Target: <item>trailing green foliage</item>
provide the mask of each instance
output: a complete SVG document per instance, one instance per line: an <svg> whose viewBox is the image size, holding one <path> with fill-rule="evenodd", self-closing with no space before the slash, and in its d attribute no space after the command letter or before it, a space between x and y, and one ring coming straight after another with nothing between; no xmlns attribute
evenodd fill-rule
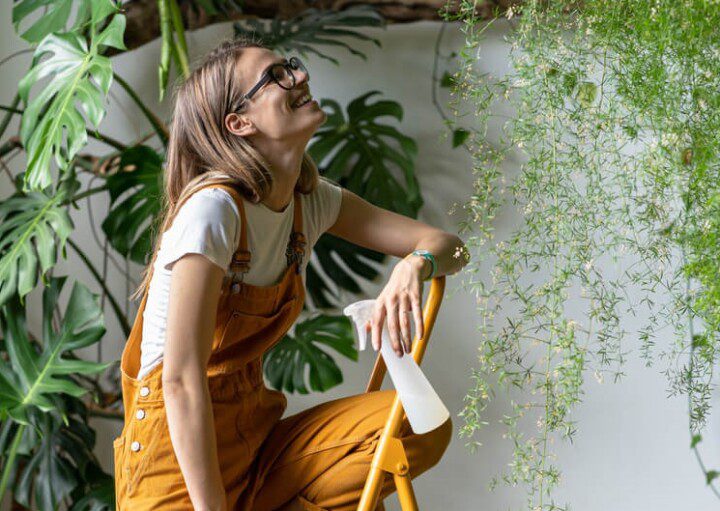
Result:
<svg viewBox="0 0 720 511"><path fill-rule="evenodd" d="M91 3L90 25L91 29L91 38L89 46L84 38L73 32L48 33L38 45L34 53L31 69L19 82L18 91L26 107L22 117L20 133L22 143L28 153L28 163L25 175L24 190L40 190L50 185L52 181L50 166L53 156L62 173L67 169L72 159L87 142L85 121L76 102L94 126L98 128L105 114L104 100L112 83L112 70L109 58L100 55L106 46L124 50L123 36L125 25L125 16L116 13L117 9L110 0L96 0ZM50 78L49 83L30 101L30 90L41 78ZM99 25L111 14L113 18L101 32L97 32ZM41 60L49 52L50 58Z"/></svg>
<svg viewBox="0 0 720 511"><path fill-rule="evenodd" d="M561 478L552 447L556 439L571 439L578 428L572 414L582 400L586 376L620 378L626 353L626 338L641 340L637 348L647 361L665 360L671 391L690 394L693 449L699 446L713 388L712 367L717 364L720 284L717 262L720 132L720 33L720 10L712 4L694 1L625 1L589 0L581 5L529 1L504 13L510 21L510 72L500 78L477 72L475 65L486 24L478 21L472 5L464 2L460 14L466 38L461 70L453 77L454 105L469 100L480 123L467 139L474 156L475 192L465 206L468 212L466 227L478 233L467 244L484 250L483 264L491 264L490 278L473 282L482 323L478 366L466 399L464 436L472 436L487 423L483 413L499 389L521 391L503 422L514 448L512 462L502 476L504 483L526 487L529 510L561 509L552 496ZM499 144L485 139L487 128L504 102L515 115L505 124ZM523 216L521 225L499 240L495 232L495 216L511 209ZM522 163L519 173L503 174L501 166L512 150L521 153ZM648 323L627 333L622 318L649 312ZM705 470L710 484L714 471ZM656 347L658 337L667 341Z"/></svg>

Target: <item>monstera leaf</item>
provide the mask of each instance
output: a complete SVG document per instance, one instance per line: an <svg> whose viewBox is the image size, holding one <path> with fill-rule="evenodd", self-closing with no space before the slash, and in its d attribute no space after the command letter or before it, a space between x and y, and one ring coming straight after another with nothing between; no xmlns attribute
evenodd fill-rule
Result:
<svg viewBox="0 0 720 511"><path fill-rule="evenodd" d="M338 60L323 53L314 47L323 45L344 47L349 52L366 60L366 55L337 38L344 37L373 42L376 46L381 47L380 41L355 30L343 27L368 27L385 26L385 21L381 14L373 7L368 5L356 5L340 11L322 10L311 8L288 20L274 18L267 28L263 22L253 19L247 19L234 23L235 36L255 37L259 36L269 48L285 53L295 51L304 56L315 54L338 65Z"/></svg>
<svg viewBox="0 0 720 511"><path fill-rule="evenodd" d="M70 30L74 32L80 29L87 21L91 14L92 0L20 0L14 5L12 11L12 21L16 30L23 39L32 44L36 44L49 34L55 32L65 31L68 19L73 5L77 5L77 13L75 21ZM21 34L19 32L19 26L23 19L41 8L45 8L30 28Z"/></svg>
<svg viewBox="0 0 720 511"><path fill-rule="evenodd" d="M83 510L110 510L115 508L114 497L114 478L102 470L93 452L96 441L95 431L88 425L88 409L81 400L65 395L61 407L66 410L67 422L63 421L57 413L44 413L37 410L29 410L28 416L34 427L24 429L18 452L22 462L18 467L13 487L13 499L28 509L54 511L60 508L61 503L67 504L62 509Z"/></svg>
<svg viewBox="0 0 720 511"><path fill-rule="evenodd" d="M318 347L317 344L324 345L354 361L358 361L358 353L354 346L353 328L349 318L345 316L319 315L296 324L293 336L287 334L281 341L265 354L263 363L264 373L273 387L278 390L308 394L305 379L306 367L309 367L309 386L315 391L325 391L343 382L342 373L330 355Z"/></svg>
<svg viewBox="0 0 720 511"><path fill-rule="evenodd" d="M401 121L403 116L402 106L394 101L382 100L369 104L367 99L381 92L374 90L351 101L347 108L347 120L336 100L323 98L320 105L330 109L326 123L319 129L308 150L309 155L324 169L323 174L377 206L414 218L423 203L419 190L419 184L414 173L414 159L417 153L417 145L413 139L400 133L396 128L377 122L377 118L389 116ZM400 148L393 147L393 143Z"/></svg>
<svg viewBox="0 0 720 511"><path fill-rule="evenodd" d="M135 146L123 152L120 163L120 172L107 177L107 187L110 194L111 210L102 224L102 228L111 245L121 254L140 264L146 264L145 260L152 248L151 224L160 212L162 196L162 157L151 148L146 146Z"/></svg>
<svg viewBox="0 0 720 511"><path fill-rule="evenodd" d="M366 261L372 261L378 264L382 263L386 258L385 254L353 244L341 238L325 234L318 239L313 248L323 272L340 288L354 294L360 294L362 290L353 274L369 281L373 281L380 273ZM337 301L338 297L325 282L316 268L317 263L313 260L306 266L307 293L311 296L313 305L320 308L329 308L334 306ZM336 263L333 253L345 263L350 272Z"/></svg>
<svg viewBox="0 0 720 511"><path fill-rule="evenodd" d="M37 282L38 270L43 279L45 274L56 262L58 249L63 250L67 239L73 229L73 225L69 216L62 204L75 193L80 185L73 176L61 181L54 196L41 192L17 193L0 203L0 307L15 293L19 294L21 300L34 288ZM56 243L53 233L57 235Z"/></svg>
<svg viewBox="0 0 720 511"><path fill-rule="evenodd" d="M114 479L102 470L92 451L95 444L95 433L81 417L70 416L67 426L53 414L40 413L36 411L31 414L31 420L35 427L26 429L23 443L29 447L29 452L21 454L24 462L15 480L13 491L14 500L29 509L35 509L39 511L56 511L66 499L78 501L71 509L88 509L107 510L114 509L114 496L110 491L114 486ZM77 404L82 404L77 400L73 400Z"/></svg>
<svg viewBox="0 0 720 511"><path fill-rule="evenodd" d="M123 41L126 17L116 13L101 33L96 33L96 27L106 18L118 10L110 0L93 0L91 4L91 17L92 35L89 48L84 38L74 32L60 33L50 33L42 39L35 51L31 68L18 84L18 92L26 106L22 116L20 131L21 141L28 154L28 161L23 190L38 190L47 187L51 183L50 163L53 156L61 171L67 169L69 163L87 141L86 123L80 112L80 108L97 129L105 114L104 100L112 83L112 72L111 61L100 54L104 45L126 50ZM44 88L28 103L30 90L41 78L50 78ZM39 60L49 52L50 58ZM33 1L26 9L37 3Z"/></svg>
<svg viewBox="0 0 720 511"><path fill-rule="evenodd" d="M338 104L334 100L322 99L321 104L329 107L328 119L318 132L308 150L315 161L324 168L323 174L377 206L414 218L423 202L419 190L419 185L414 173L414 160L417 150L414 140L400 133L396 128L376 122L379 117L390 116L402 121L403 112L401 106L393 101L378 101L369 105L366 100L379 91L372 91L354 100L348 105L346 118ZM340 288L356 294L362 290L353 274L372 281L378 276L378 272L364 261L381 263L386 259L384 254L360 247L328 234L323 234L313 248L323 272ZM317 307L328 307L332 305L329 295L337 299L323 279L315 258L307 265L307 286L313 302ZM337 258L341 259L352 273L338 264ZM395 174L401 176L403 183L396 179Z"/></svg>
<svg viewBox="0 0 720 511"><path fill-rule="evenodd" d="M64 415L59 408L59 392L76 397L84 395L87 390L67 376L95 374L107 368L112 363L97 363L62 356L68 352L88 346L98 341L104 333L103 316L97 297L81 284L75 283L58 332L52 327L52 316L60 293L67 277L52 277L43 292L43 346L38 350L28 336L25 311L16 296L3 306L0 315L0 322L9 360L0 359L0 413L22 424L29 425L28 413L29 409L38 409L43 412L57 411Z"/></svg>

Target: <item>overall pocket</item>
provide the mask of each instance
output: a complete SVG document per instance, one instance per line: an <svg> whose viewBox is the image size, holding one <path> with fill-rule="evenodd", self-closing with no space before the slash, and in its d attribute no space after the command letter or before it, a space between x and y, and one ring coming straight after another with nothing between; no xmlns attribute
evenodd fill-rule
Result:
<svg viewBox="0 0 720 511"><path fill-rule="evenodd" d="M250 337L271 333L281 319L297 302L299 296L293 296L286 300L274 313L267 315L262 315L249 313L236 308L231 309L223 329L221 338L217 348L223 348Z"/></svg>
<svg viewBox="0 0 720 511"><path fill-rule="evenodd" d="M113 440L113 455L115 496L117 509L122 509L127 483L127 476L123 462L124 448L124 436L121 435Z"/></svg>
<svg viewBox="0 0 720 511"><path fill-rule="evenodd" d="M125 490L128 497L134 492L149 468L155 461L157 447L165 442L171 442L166 424L164 407L148 402L138 402L132 412L131 421L127 429L127 433L124 438L121 449L123 453L121 458L123 475L126 483Z"/></svg>

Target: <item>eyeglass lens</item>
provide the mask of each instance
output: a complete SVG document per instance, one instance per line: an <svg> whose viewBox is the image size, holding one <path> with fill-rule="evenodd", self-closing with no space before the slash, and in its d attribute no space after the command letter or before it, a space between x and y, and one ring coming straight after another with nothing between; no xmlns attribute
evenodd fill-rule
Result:
<svg viewBox="0 0 720 511"><path fill-rule="evenodd" d="M308 75L309 80L309 75L303 63L297 58L291 58L288 64L279 64L272 67L271 72L273 77L283 88L290 89L294 86L295 82L288 67L293 70L298 70Z"/></svg>

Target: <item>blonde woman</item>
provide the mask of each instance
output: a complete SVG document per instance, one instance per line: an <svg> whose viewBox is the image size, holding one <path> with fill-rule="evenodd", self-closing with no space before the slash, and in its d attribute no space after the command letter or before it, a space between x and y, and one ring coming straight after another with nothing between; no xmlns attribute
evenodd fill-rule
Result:
<svg viewBox="0 0 720 511"><path fill-rule="evenodd" d="M138 292L143 297L121 361L125 425L114 445L117 509L132 511L151 510L252 511L291 510L355 510L394 391L378 391L327 402L282 419L287 402L284 393L265 387L262 372L262 355L283 337L304 307L305 269L314 243L324 231L365 247L401 258L378 298L371 325L373 346L378 350L381 327L387 321L396 352L409 351L410 320L420 334L423 279L458 271L465 262L453 256L462 243L457 236L372 205L320 175L304 149L326 115L309 93L309 73L297 56L288 60L254 42L237 40L222 42L176 90L166 170L162 229ZM451 440L451 420L422 436L413 434L406 420L401 431L415 477L437 463ZM382 490L382 498L395 489L389 478ZM410 254L418 248L430 252L424 255Z"/></svg>

